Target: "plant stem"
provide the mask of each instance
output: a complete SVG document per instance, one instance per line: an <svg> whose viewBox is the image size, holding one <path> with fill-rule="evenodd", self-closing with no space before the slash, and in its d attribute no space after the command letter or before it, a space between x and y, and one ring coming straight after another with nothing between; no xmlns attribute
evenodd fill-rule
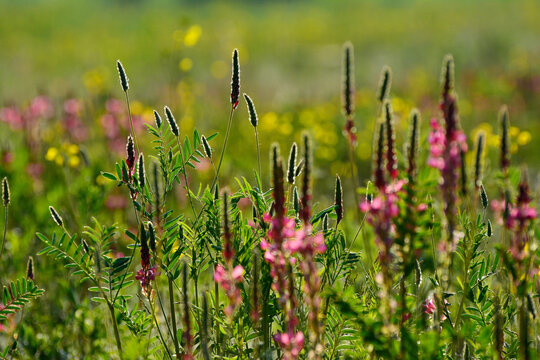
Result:
<svg viewBox="0 0 540 360"><path fill-rule="evenodd" d="M258 164L259 178L261 178L262 174L261 169L260 152L260 148L258 134L257 127L254 128L256 141L257 153L257 160Z"/></svg>
<svg viewBox="0 0 540 360"><path fill-rule="evenodd" d="M137 153L140 154L140 150L138 146L138 141L137 143L136 136L134 130L131 112L130 108L130 104L129 100L128 91L126 90L125 92L126 102L128 110L129 118L131 133L132 136L136 147L137 149Z"/></svg>
<svg viewBox="0 0 540 360"><path fill-rule="evenodd" d="M176 137L180 156L181 158L182 166L182 170L183 175L186 185L186 190L187 194L194 217L196 214L191 196L189 188L189 184L186 172L185 164L184 161L183 150L178 136Z"/></svg>
<svg viewBox="0 0 540 360"><path fill-rule="evenodd" d="M219 161L216 174L212 183L211 190L213 190L213 189L216 184L218 178L226 148L230 132L234 111L234 106L231 106L231 108L228 123L226 132L224 142L223 148L220 157L220 161Z"/></svg>
<svg viewBox="0 0 540 360"><path fill-rule="evenodd" d="M3 237L2 243L0 249L0 260L1 260L5 243L6 239L7 230L8 222L8 206L6 206L5 209L5 224L4 228Z"/></svg>
<svg viewBox="0 0 540 360"><path fill-rule="evenodd" d="M107 304L110 312L111 320L113 324L113 328L117 347L119 354L120 359L123 359L123 354L121 342L117 323L113 305L107 299Z"/></svg>
<svg viewBox="0 0 540 360"><path fill-rule="evenodd" d="M171 316L171 320L173 333L173 337L176 355L176 359L180 359L180 349L177 334L177 326L176 321L175 304L174 299L173 284L172 279L168 276L169 297Z"/></svg>

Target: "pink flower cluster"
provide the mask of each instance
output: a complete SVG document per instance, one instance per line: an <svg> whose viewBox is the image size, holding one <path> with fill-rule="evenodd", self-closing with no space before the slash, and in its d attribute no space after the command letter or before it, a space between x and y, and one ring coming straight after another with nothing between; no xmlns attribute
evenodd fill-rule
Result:
<svg viewBox="0 0 540 360"><path fill-rule="evenodd" d="M283 359L290 360L297 359L302 348L304 343L304 334L300 331L296 333L292 332L280 333L276 334L273 338L280 347L285 350L284 354Z"/></svg>
<svg viewBox="0 0 540 360"><path fill-rule="evenodd" d="M218 283L225 292L229 300L229 305L225 309L225 313L230 317L233 315L234 311L242 302L241 294L237 284L243 281L244 268L240 265L235 266L230 272L226 270L223 265L219 264L215 267L214 277L214 281Z"/></svg>
<svg viewBox="0 0 540 360"><path fill-rule="evenodd" d="M430 123L431 129L428 139L430 146L430 155L427 162L429 166L444 171L447 169L458 169L461 163L460 152L463 151L467 151L466 137L463 131L459 130L452 131L449 144L447 147L447 137L445 131L436 119L432 119ZM448 153L448 158L444 155Z"/></svg>
<svg viewBox="0 0 540 360"><path fill-rule="evenodd" d="M391 259L390 249L393 243L395 228L393 221L399 214L399 209L397 204L399 199L398 194L402 189L405 184L405 180L400 180L383 187L378 195L371 200L373 201L364 200L360 205L360 210L365 213L368 223L373 226L376 236L376 242L381 250L380 255L381 263L387 264Z"/></svg>
<svg viewBox="0 0 540 360"><path fill-rule="evenodd" d="M140 281L141 286L145 291L147 295L149 295L151 291L151 281L155 280L156 277L160 275L160 274L159 270L158 272L155 265L151 267L144 267L137 271L135 278Z"/></svg>

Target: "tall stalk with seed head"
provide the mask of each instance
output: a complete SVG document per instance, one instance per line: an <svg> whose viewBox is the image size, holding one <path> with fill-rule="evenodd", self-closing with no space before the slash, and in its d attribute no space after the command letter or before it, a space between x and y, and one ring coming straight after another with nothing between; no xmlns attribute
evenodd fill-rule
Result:
<svg viewBox="0 0 540 360"><path fill-rule="evenodd" d="M226 148L230 132L234 111L238 106L240 91L240 70L238 50L234 48L232 56L232 66L231 89L230 97L231 107L223 147L217 169L216 174L212 183L211 189L213 189L216 184L218 178Z"/></svg>
<svg viewBox="0 0 540 360"><path fill-rule="evenodd" d="M131 135L134 139L138 154L141 153L136 139L135 131L134 130L132 117L128 92L129 88L129 80L126 73L124 68L120 60L117 60L117 68L119 75L121 87L125 94L127 108L128 108L129 121L130 123Z"/></svg>
<svg viewBox="0 0 540 360"><path fill-rule="evenodd" d="M260 178L262 175L261 171L260 150L260 146L259 142L257 126L258 126L258 118L256 110L253 102L251 98L245 93L244 92L244 97L247 107L249 116L249 120L254 129L255 135L257 155L258 169Z"/></svg>
<svg viewBox="0 0 540 360"><path fill-rule="evenodd" d="M5 243L6 239L7 230L8 222L8 210L10 202L10 192L8 180L5 176L2 181L2 197L3 203L5 210L5 220L3 236L2 243L0 247L0 262L2 257L2 256Z"/></svg>

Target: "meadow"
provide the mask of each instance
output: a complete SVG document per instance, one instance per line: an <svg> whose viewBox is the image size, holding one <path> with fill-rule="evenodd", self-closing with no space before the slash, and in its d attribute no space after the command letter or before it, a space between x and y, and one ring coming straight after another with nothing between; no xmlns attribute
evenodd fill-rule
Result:
<svg viewBox="0 0 540 360"><path fill-rule="evenodd" d="M533 1L242 1L87 1L0 1L0 177L2 184L0 263L0 359L535 359L539 351L539 276L537 204L540 71L540 5Z"/></svg>

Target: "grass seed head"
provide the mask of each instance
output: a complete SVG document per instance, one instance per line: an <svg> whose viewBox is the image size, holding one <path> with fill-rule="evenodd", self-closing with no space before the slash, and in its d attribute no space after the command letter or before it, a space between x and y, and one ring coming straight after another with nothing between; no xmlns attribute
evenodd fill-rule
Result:
<svg viewBox="0 0 540 360"><path fill-rule="evenodd" d="M410 114L410 126L409 141L407 147L407 158L408 166L407 170L409 181L413 180L416 174L416 159L418 151L419 128L420 118L420 114L417 109L413 109Z"/></svg>
<svg viewBox="0 0 540 360"><path fill-rule="evenodd" d="M393 179L396 179L398 174L397 167L397 160L395 146L395 136L393 114L390 100L385 100L383 107L384 107L384 112L386 135L386 165L389 176Z"/></svg>
<svg viewBox="0 0 540 360"><path fill-rule="evenodd" d="M49 206L49 210L54 221L57 225L62 227L63 225L63 220L62 218L54 208L53 206Z"/></svg>
<svg viewBox="0 0 540 360"><path fill-rule="evenodd" d="M238 106L240 90L240 70L238 50L234 48L232 56L232 67L231 90L231 103L234 110Z"/></svg>
<svg viewBox="0 0 540 360"><path fill-rule="evenodd" d="M378 132L376 154L375 159L374 174L373 174L375 186L380 189L384 188L386 184L384 174L384 145L385 141L384 134L384 122L380 122Z"/></svg>
<svg viewBox="0 0 540 360"><path fill-rule="evenodd" d="M153 253L155 254L156 252L156 238L155 229L153 223L150 221L149 220L147 224L148 226L148 238L149 246Z"/></svg>
<svg viewBox="0 0 540 360"><path fill-rule="evenodd" d="M212 158L212 149L209 144L208 141L204 135L203 136L202 134L201 139L203 146L204 151L206 156L210 159Z"/></svg>
<svg viewBox="0 0 540 360"><path fill-rule="evenodd" d="M335 189L334 200L335 210L337 218L337 223L339 224L343 218L343 200L342 193L343 193L341 181L339 176L337 174L336 176Z"/></svg>
<svg viewBox="0 0 540 360"><path fill-rule="evenodd" d="M306 225L307 224L311 215L310 203L311 197L310 183L311 179L311 143L309 135L307 133L303 133L303 139L304 151L303 155L304 169L302 183L302 192L300 202L301 204L300 217Z"/></svg>
<svg viewBox="0 0 540 360"><path fill-rule="evenodd" d="M442 67L441 76L442 92L443 98L448 96L454 88L454 60L452 54L447 54L444 58Z"/></svg>
<svg viewBox="0 0 540 360"><path fill-rule="evenodd" d="M477 139L476 153L475 162L475 176L474 183L476 188L478 188L481 184L482 178L483 162L483 158L484 144L485 134L484 132L480 132Z"/></svg>
<svg viewBox="0 0 540 360"><path fill-rule="evenodd" d="M148 243L147 233L143 222L141 222L140 227L140 248L141 264L143 268L144 269L148 269L150 266L150 252L149 248Z"/></svg>
<svg viewBox="0 0 540 360"><path fill-rule="evenodd" d="M138 180L141 191L144 191L145 183L145 175L144 156L142 152L139 156L138 163Z"/></svg>
<svg viewBox="0 0 540 360"><path fill-rule="evenodd" d="M384 66L381 73L379 83L377 94L377 100L381 103L388 97L390 92L392 79L392 73L390 67L386 66Z"/></svg>
<svg viewBox="0 0 540 360"><path fill-rule="evenodd" d="M258 118L256 110L253 102L251 98L245 93L243 94L247 105L249 116L249 120L253 127L257 127L258 123Z"/></svg>
<svg viewBox="0 0 540 360"><path fill-rule="evenodd" d="M31 255L28 259L27 266L26 275L26 279L34 281L34 265L33 258Z"/></svg>
<svg viewBox="0 0 540 360"><path fill-rule="evenodd" d="M289 184L295 184L296 168L297 147L297 143L293 143L291 147L291 148L289 156L288 163L287 180Z"/></svg>
<svg viewBox="0 0 540 360"><path fill-rule="evenodd" d="M483 185L484 184L480 184L480 188L481 192L480 193L481 197L481 201L483 209L486 210L488 206L488 199L487 194Z"/></svg>
<svg viewBox="0 0 540 360"><path fill-rule="evenodd" d="M346 116L349 118L353 117L354 113L354 98L355 94L354 81L354 52L352 43L348 42L344 44L343 67L343 95L342 93L343 101L343 110Z"/></svg>
<svg viewBox="0 0 540 360"><path fill-rule="evenodd" d="M9 183L7 177L4 177L2 181L2 198L4 206L7 207L10 203L10 192Z"/></svg>
<svg viewBox="0 0 540 360"><path fill-rule="evenodd" d="M162 120L159 114L155 109L153 112L155 120L156 125L158 129L160 129L162 124Z"/></svg>
<svg viewBox="0 0 540 360"><path fill-rule="evenodd" d="M179 129L176 121L169 107L165 105L164 109L166 116L168 122L170 127L171 132L177 137L179 136Z"/></svg>
<svg viewBox="0 0 540 360"><path fill-rule="evenodd" d="M509 115L507 106L503 105L499 111L500 133L500 166L502 171L505 173L510 165L510 151L509 126L510 128L509 119Z"/></svg>
<svg viewBox="0 0 540 360"><path fill-rule="evenodd" d="M120 83L124 92L128 92L127 91L129 88L129 80L127 76L123 66L119 59L118 61L117 59L117 67L119 75L120 81Z"/></svg>
<svg viewBox="0 0 540 360"><path fill-rule="evenodd" d="M135 163L135 159L136 155L135 150L134 143L133 139L131 135L129 135L127 141L126 148L127 156L126 160L126 164L128 167L130 177L133 172Z"/></svg>

